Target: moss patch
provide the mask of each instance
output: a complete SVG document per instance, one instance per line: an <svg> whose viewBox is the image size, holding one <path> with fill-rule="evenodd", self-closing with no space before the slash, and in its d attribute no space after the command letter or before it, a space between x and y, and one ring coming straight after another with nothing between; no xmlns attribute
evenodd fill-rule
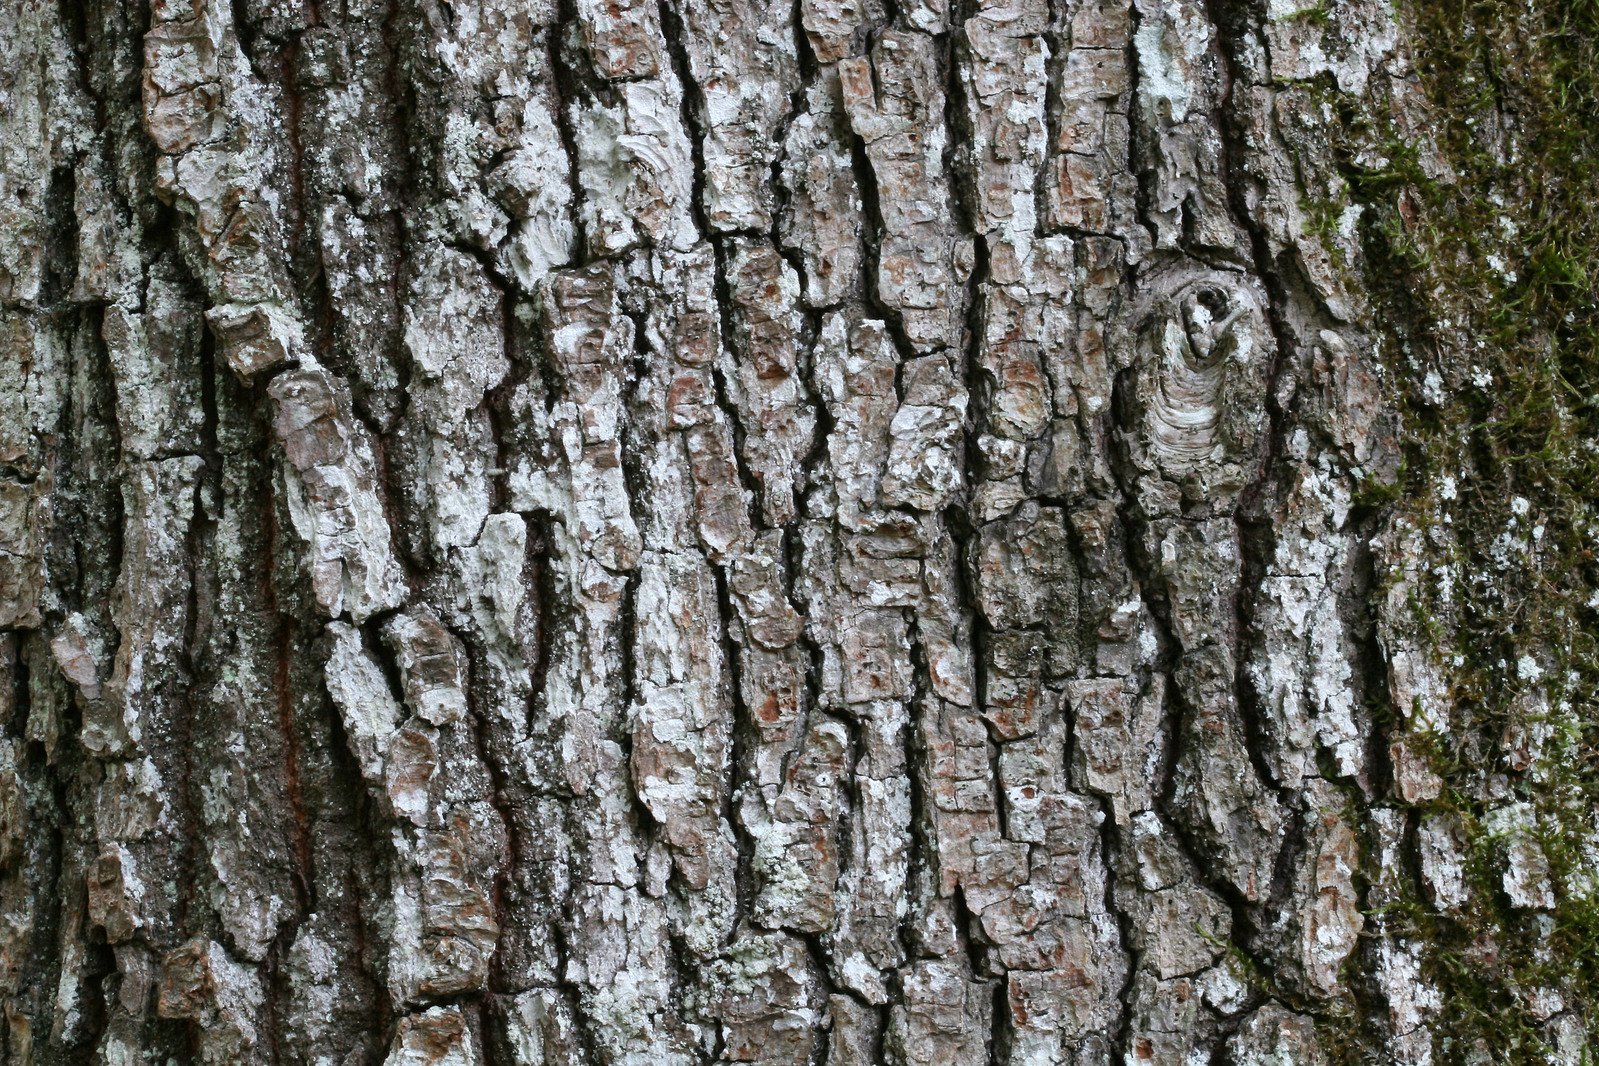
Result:
<svg viewBox="0 0 1599 1066"><path fill-rule="evenodd" d="M1363 244L1385 318L1406 364L1390 377L1408 429L1398 517L1425 532L1436 555L1412 605L1450 672L1453 728L1427 740L1445 792L1430 808L1456 811L1471 839L1466 865L1471 900L1456 912L1440 913L1417 899L1385 911L1385 920L1429 943L1428 975L1442 996L1440 1061L1548 1062L1553 1052L1549 1009L1559 1007L1599 1050L1599 894L1591 884L1599 841L1599 565L1599 93L1599 0L1478 1L1411 0L1400 4L1421 82L1434 110L1433 136L1448 173L1396 132L1347 115L1344 173L1364 205ZM1551 912L1517 908L1505 888L1507 840L1493 829L1493 813L1512 803L1527 803L1557 900Z"/></svg>

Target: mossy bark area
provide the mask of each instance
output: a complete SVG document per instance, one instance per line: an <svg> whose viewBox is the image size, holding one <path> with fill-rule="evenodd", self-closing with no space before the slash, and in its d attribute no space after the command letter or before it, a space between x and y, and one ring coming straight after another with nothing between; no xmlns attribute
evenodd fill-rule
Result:
<svg viewBox="0 0 1599 1066"><path fill-rule="evenodd" d="M1599 916L1593 875L1599 844L1599 716L1599 576L1594 547L1599 525L1599 206L1599 5L1414 4L1408 12L1418 75L1431 105L1433 137L1418 143L1357 121L1353 143L1383 144L1383 165L1362 165L1347 155L1349 180L1370 206L1365 246L1385 277L1383 320L1404 343L1406 362L1393 395L1407 422L1406 462L1391 505L1396 527L1419 537L1414 570L1401 579L1419 631L1429 632L1446 671L1451 723L1424 740L1440 789L1417 807L1421 845L1440 832L1461 843L1463 856L1445 907L1430 886L1405 894L1386 918L1429 946L1426 970L1441 990L1438 1049L1453 1062L1588 1062L1599 994ZM1528 889L1541 881L1544 906L1526 908ZM1533 862L1534 878L1515 874L1518 858Z"/></svg>
<svg viewBox="0 0 1599 1066"><path fill-rule="evenodd" d="M1599 226L1599 7L1159 0L410 0L4 1L0 74L0 1048L11 1063L1089 1064L1586 1062L1599 942L1594 744Z"/></svg>

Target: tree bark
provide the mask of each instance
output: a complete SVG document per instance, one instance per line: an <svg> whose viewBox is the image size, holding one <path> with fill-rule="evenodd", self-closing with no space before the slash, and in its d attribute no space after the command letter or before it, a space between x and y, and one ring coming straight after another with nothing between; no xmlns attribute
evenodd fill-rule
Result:
<svg viewBox="0 0 1599 1066"><path fill-rule="evenodd" d="M1500 662L1522 732L1488 730L1462 703L1464 613L1437 567L1501 526L1431 527L1415 496L1429 400L1496 358L1447 328L1456 282L1379 240L1443 216L1417 189L1462 179L1413 58L1430 46L1413 13L1373 0L1302 10L1275 0L179 0L6 0L0 68L0 965L5 1062L378 1064L1154 1064L1510 1061L1490 1016L1480 1035L1450 1013L1464 982L1501 972L1532 1061L1582 1061L1588 1012L1575 972L1528 983L1494 959L1524 943L1580 968L1567 916L1594 874L1592 805L1578 798L1573 856L1554 847L1538 769L1583 750L1540 739L1564 660L1534 642ZM1513 165L1518 119L1490 147Z"/></svg>

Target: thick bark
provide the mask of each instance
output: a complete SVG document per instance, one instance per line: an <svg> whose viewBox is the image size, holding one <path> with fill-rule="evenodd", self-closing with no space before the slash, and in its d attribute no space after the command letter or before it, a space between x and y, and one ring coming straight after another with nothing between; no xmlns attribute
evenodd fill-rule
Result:
<svg viewBox="0 0 1599 1066"><path fill-rule="evenodd" d="M1432 747L1452 726L1457 665L1414 607L1446 547L1395 508L1406 408L1427 369L1402 353L1407 277L1374 269L1350 166L1374 169L1352 130L1381 128L1415 147L1421 174L1446 171L1412 65L1411 24L1382 0L1293 5L1124 0L233 0L7 0L0 52L0 701L0 981L7 1062L1099 1064L1460 1061L1432 948L1400 903L1444 915L1467 906L1473 847ZM1501 790L1488 806L1504 903L1535 921L1567 896L1525 803ZM1578 1056L1585 1008L1554 987L1535 1032Z"/></svg>

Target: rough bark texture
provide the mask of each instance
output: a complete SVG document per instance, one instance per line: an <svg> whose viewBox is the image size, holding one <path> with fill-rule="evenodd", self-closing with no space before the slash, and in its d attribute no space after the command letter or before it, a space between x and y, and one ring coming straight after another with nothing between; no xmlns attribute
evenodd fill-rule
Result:
<svg viewBox="0 0 1599 1066"><path fill-rule="evenodd" d="M1536 549L1529 499L1505 491L1510 517L1451 524L1455 468L1425 466L1447 391L1519 387L1473 333L1462 281L1397 243L1449 212L1421 190L1473 181L1427 92L1466 69L1415 60L1450 32L1386 1L1168 0L4 0L0 50L0 1018L7 1063L604 1064L1022 1064L1583 1061L1595 932L1593 803L1567 766L1591 757L1574 666L1542 629L1480 676L1454 650L1482 628L1472 559ZM1487 159L1513 169L1529 119L1498 59ZM1466 680L1508 687L1509 718L1486 727ZM1519 248L1513 214L1477 251ZM1547 59L1535 19L1522 46L1529 70ZM1536 977L1499 957L1543 952ZM1592 539L1580 505L1560 528Z"/></svg>

